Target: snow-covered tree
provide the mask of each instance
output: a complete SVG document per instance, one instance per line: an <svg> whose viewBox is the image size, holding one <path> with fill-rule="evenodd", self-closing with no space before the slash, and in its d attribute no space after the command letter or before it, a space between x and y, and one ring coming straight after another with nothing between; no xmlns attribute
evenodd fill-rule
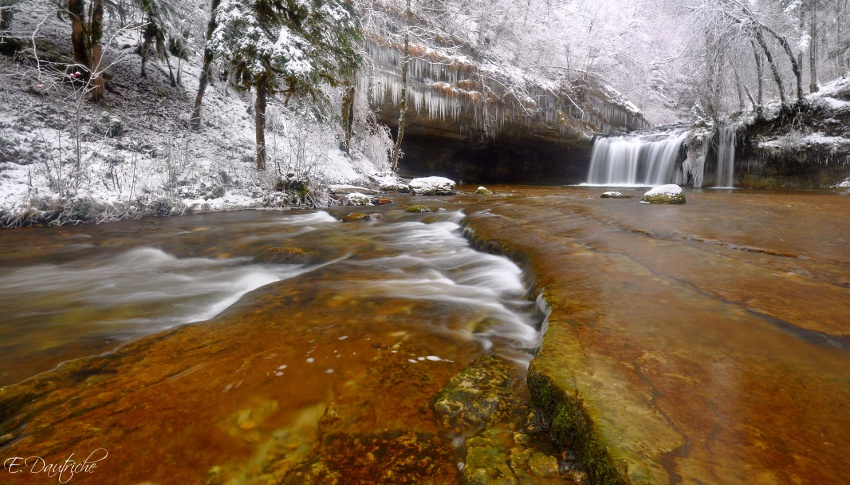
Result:
<svg viewBox="0 0 850 485"><path fill-rule="evenodd" d="M208 44L214 56L223 59L232 69L237 85L245 89L255 89L256 160L258 170L264 170L266 163L265 132L265 113L268 97L283 93L285 103L292 96L298 94L320 95L323 85L335 85L351 75L359 63L357 43L361 37L358 20L350 3L340 0L222 0L216 12L217 25Z"/></svg>

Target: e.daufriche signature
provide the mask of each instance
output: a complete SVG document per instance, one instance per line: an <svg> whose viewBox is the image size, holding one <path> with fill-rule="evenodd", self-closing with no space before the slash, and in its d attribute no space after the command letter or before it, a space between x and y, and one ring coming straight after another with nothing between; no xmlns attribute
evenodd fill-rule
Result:
<svg viewBox="0 0 850 485"><path fill-rule="evenodd" d="M70 482L76 474L91 473L97 468L97 463L107 458L109 452L103 448L98 448L90 453L83 461L76 461L74 452L64 461L49 464L44 458L37 456L7 458L4 462L3 468L13 475L22 474L39 474L58 479L59 483L66 484Z"/></svg>

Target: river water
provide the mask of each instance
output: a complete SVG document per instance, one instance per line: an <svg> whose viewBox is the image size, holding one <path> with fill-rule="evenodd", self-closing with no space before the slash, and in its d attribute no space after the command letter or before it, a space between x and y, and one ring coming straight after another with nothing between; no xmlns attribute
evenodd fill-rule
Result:
<svg viewBox="0 0 850 485"><path fill-rule="evenodd" d="M602 434L630 450L625 456L672 481L812 482L850 479L842 468L850 420L850 220L847 194L690 190L685 206L647 206L631 200L598 199L601 190L588 187L502 187L492 198L464 195L436 199L395 196L395 204L366 210L375 215L369 222L343 223L338 220L352 208L307 212L250 211L77 227L0 231L0 384L11 384L50 370L3 392L14 412L4 412L2 455L37 454L58 459L103 448L110 451L96 483L197 483L252 482L458 482L474 431L443 427L431 411L434 397L451 377L486 354L508 363L517 410L528 404L522 383L528 363L540 346L546 313L533 288L544 288L556 311L535 366L576 370L572 380L590 406L606 414ZM464 226L530 260L526 269L503 257L476 252L464 236ZM309 255L297 264L253 263L253 256L274 247L299 249ZM399 206L425 202L437 212L410 215ZM535 481L565 479L566 455L557 457L562 474L536 476ZM505 429L523 431L520 411ZM508 450L526 439L506 436ZM61 361L110 352L67 363L50 372ZM535 452L553 453L542 443ZM580 341L581 360L572 351Z"/></svg>

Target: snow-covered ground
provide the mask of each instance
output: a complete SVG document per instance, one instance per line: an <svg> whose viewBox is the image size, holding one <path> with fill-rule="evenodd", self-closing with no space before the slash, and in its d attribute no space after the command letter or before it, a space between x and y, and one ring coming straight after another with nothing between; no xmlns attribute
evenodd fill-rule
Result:
<svg viewBox="0 0 850 485"><path fill-rule="evenodd" d="M198 48L185 62L170 56L171 66L181 82L172 87L165 61L152 59L147 63L147 77L141 77L141 58L137 53L139 29L121 31L104 43L105 59L111 65L105 72L107 90L103 104L90 103L80 85L72 83L64 64L70 61L70 24L57 18L55 5L48 0L35 0L16 4L10 33L20 39L37 39L17 58L0 57L0 227L39 223L99 222L129 217L260 207L282 207L329 204L327 184L369 184L372 176L387 170L387 150L392 144L386 131L376 127L358 130L366 135L354 140L351 156L340 150L342 131L334 120L320 120L305 102L270 102L267 117L267 171L258 172L255 167L254 119L251 93L239 93L223 81L215 78L204 96L201 130L191 130L189 119L200 75L201 53ZM328 112L340 112L332 95ZM356 108L369 110L365 99Z"/></svg>

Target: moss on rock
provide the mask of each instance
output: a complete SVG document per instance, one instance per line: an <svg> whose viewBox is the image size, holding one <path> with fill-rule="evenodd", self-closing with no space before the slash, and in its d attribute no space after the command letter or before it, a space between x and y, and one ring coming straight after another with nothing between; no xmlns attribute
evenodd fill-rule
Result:
<svg viewBox="0 0 850 485"><path fill-rule="evenodd" d="M357 213L350 213L342 216L342 222L352 222L367 221L371 220L370 215L365 213L355 212Z"/></svg>
<svg viewBox="0 0 850 485"><path fill-rule="evenodd" d="M317 258L319 254L317 250L312 248L284 247L277 247L264 250L253 258L253 263L264 264L308 264L312 262Z"/></svg>
<svg viewBox="0 0 850 485"><path fill-rule="evenodd" d="M592 421L584 407L582 400L578 395L570 396L549 378L535 369L532 361L527 380L533 405L547 414L551 418L550 437L560 446L569 447L586 469L591 483L603 485L623 485L627 483L622 472L618 469L603 443L599 440Z"/></svg>
<svg viewBox="0 0 850 485"><path fill-rule="evenodd" d="M487 423L497 423L508 418L512 410L511 394L512 384L508 364L503 360L491 354L475 360L470 366L453 376L433 400L433 409L445 427L466 426L482 426Z"/></svg>
<svg viewBox="0 0 850 485"><path fill-rule="evenodd" d="M432 212L429 208L423 205L415 205L405 208L405 212L416 213L423 213Z"/></svg>

